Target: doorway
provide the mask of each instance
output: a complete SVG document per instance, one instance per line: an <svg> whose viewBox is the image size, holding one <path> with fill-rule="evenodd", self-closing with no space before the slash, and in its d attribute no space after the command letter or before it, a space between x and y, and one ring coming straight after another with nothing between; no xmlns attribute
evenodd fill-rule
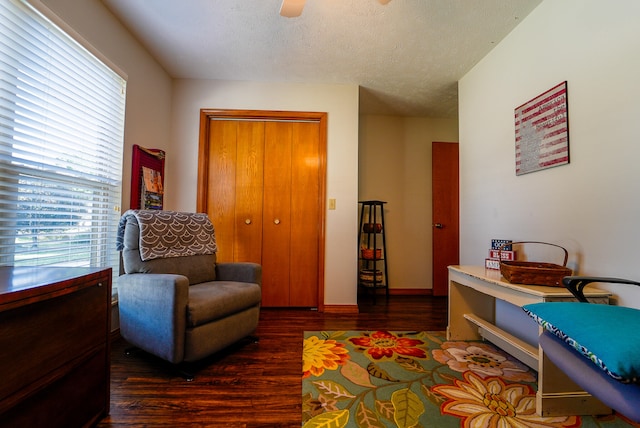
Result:
<svg viewBox="0 0 640 428"><path fill-rule="evenodd" d="M459 143L432 142L432 193L433 203L432 207L433 265L433 296L448 296L448 266L459 264Z"/></svg>

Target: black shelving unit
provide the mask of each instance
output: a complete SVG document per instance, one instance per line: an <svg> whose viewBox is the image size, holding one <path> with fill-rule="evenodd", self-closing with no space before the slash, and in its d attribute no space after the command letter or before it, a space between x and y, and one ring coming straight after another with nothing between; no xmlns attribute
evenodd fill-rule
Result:
<svg viewBox="0 0 640 428"><path fill-rule="evenodd" d="M377 289L384 289L387 300L389 296L388 277L386 250L386 231L384 223L384 207L385 201L374 200L358 201L361 206L359 228L358 249L359 253L358 286L372 293L374 305L376 303Z"/></svg>

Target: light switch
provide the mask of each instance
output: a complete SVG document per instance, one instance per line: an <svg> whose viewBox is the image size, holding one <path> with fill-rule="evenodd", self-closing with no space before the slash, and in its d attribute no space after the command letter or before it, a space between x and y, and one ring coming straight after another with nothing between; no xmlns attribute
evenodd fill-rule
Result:
<svg viewBox="0 0 640 428"><path fill-rule="evenodd" d="M329 200L329 210L335 210L336 208L336 199L332 199L334 198L330 199Z"/></svg>

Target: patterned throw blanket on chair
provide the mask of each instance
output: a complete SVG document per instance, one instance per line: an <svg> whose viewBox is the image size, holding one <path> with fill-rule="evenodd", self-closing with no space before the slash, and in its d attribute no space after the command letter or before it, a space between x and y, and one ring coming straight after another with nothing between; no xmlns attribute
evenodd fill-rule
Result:
<svg viewBox="0 0 640 428"><path fill-rule="evenodd" d="M124 250L124 232L127 222L132 219L136 220L140 228L140 239L139 244L141 259L144 261L158 258L177 257L207 254L212 254L216 252L217 248L213 225L206 213L192 213L169 211L147 210L129 210L124 213L119 222L117 238L117 251Z"/></svg>

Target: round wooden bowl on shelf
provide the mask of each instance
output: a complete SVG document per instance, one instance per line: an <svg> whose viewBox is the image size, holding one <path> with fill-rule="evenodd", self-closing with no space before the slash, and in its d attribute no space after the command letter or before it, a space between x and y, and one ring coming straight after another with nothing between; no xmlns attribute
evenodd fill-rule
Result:
<svg viewBox="0 0 640 428"><path fill-rule="evenodd" d="M361 249L361 254L363 259L371 260L376 259L376 260L380 260L382 255L382 250L380 249L375 249L375 255L374 253L374 249L364 248Z"/></svg>
<svg viewBox="0 0 640 428"><path fill-rule="evenodd" d="M363 226L363 231L366 233L381 233L382 231L382 224L378 223L365 223Z"/></svg>

